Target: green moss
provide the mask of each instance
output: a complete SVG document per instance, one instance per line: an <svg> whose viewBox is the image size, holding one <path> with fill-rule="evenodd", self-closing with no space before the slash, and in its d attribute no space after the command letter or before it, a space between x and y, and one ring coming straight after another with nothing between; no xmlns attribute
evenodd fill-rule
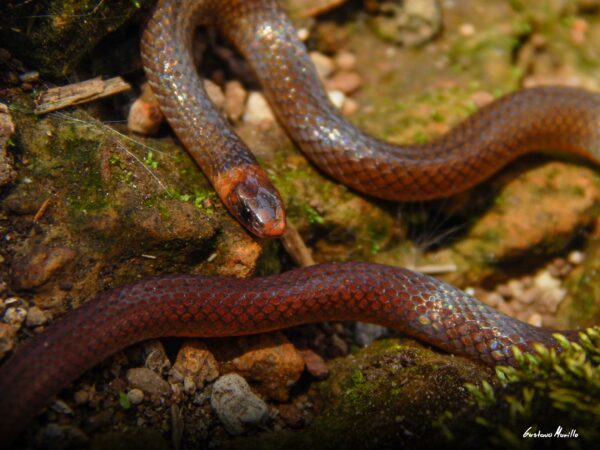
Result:
<svg viewBox="0 0 600 450"><path fill-rule="evenodd" d="M600 435L597 425L600 421L600 327L579 334L579 343L568 342L562 335L555 335L562 348L561 354L538 345L533 354L523 354L515 348L516 367L497 366L496 373L498 382L495 387L485 381L477 385L467 384L467 388L472 398L471 405L459 414L445 414L438 423L443 429L441 433L450 441L451 445L470 448L475 445L485 448L552 448L558 438L542 441L533 438L527 439L522 438L525 431L554 434L559 426L565 435L572 429L576 430L579 438L562 441L570 448L585 448L598 442Z"/></svg>

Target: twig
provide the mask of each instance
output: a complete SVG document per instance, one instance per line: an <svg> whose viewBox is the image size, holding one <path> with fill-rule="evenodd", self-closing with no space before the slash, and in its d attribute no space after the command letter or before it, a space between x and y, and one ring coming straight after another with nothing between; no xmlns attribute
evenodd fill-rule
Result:
<svg viewBox="0 0 600 450"><path fill-rule="evenodd" d="M45 199L33 218L33 222L36 223L41 219L45 212L48 208L51 202L51 198L49 197Z"/></svg>
<svg viewBox="0 0 600 450"><path fill-rule="evenodd" d="M303 267L314 265L315 263L310 250L306 245L299 233L292 223L288 219L286 226L286 231L280 238L283 246L286 251L298 266Z"/></svg>
<svg viewBox="0 0 600 450"><path fill-rule="evenodd" d="M64 86L49 89L41 93L36 102L37 105L34 111L37 114L43 114L70 106L83 103L89 102L116 94L131 89L130 83L125 82L120 76L106 80L102 80L97 78Z"/></svg>

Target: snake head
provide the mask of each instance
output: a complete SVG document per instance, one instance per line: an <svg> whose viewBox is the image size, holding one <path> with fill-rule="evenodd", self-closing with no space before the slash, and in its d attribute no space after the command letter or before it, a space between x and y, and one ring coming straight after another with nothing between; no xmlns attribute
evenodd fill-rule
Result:
<svg viewBox="0 0 600 450"><path fill-rule="evenodd" d="M233 216L253 234L258 237L278 237L285 231L285 213L282 200L278 192L261 169L257 166L247 166L242 169L238 167L219 175L219 179L216 188L221 198Z"/></svg>

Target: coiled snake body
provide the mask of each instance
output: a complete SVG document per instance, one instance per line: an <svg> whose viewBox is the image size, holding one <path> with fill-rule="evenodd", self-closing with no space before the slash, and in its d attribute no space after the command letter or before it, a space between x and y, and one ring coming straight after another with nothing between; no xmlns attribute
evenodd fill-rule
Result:
<svg viewBox="0 0 600 450"><path fill-rule="evenodd" d="M247 58L278 118L307 156L324 171L353 189L381 198L399 200L421 200L447 196L470 188L525 152L546 148L572 153L593 160L600 149L600 95L578 89L551 87L524 90L502 98L477 112L442 138L425 145L395 146L369 136L341 118L329 101L304 50L288 20L272 0L159 0L142 39L142 55L147 77L172 128L201 167L232 214L257 236L277 236L284 231L285 216L280 197L254 158L206 96L191 57L192 33L197 24L215 25ZM10 442L41 407L66 384L119 349L145 339L163 336L215 337L257 333L309 322L328 320L360 320L383 324L443 349L491 364L513 364L511 345L530 352L535 342L560 350L550 331L507 317L462 292L436 279L403 269L366 263L322 264L268 277L243 280L184 275L159 277L106 292L52 324L44 333L31 339L0 366L0 442ZM563 332L572 339L575 332Z"/></svg>

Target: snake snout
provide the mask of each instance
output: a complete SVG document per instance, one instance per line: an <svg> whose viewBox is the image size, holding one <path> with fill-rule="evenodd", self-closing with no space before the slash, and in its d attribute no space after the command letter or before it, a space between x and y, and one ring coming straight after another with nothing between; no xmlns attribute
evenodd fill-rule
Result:
<svg viewBox="0 0 600 450"><path fill-rule="evenodd" d="M282 201L276 189L270 183L267 185L257 182L251 178L239 183L232 191L230 195L230 203L233 209L233 213L246 228L258 237L276 237L281 235L285 230L285 213Z"/></svg>

